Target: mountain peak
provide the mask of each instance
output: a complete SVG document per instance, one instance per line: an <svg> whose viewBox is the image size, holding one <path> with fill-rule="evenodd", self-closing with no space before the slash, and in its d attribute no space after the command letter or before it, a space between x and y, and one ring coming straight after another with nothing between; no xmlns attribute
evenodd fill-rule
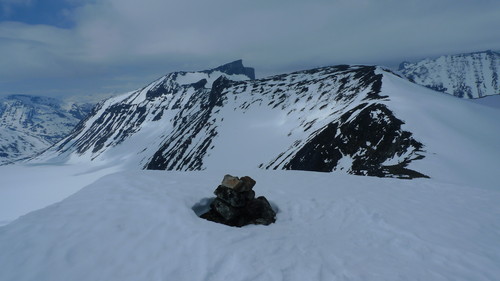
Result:
<svg viewBox="0 0 500 281"><path fill-rule="evenodd" d="M414 63L409 63L405 62L399 65L399 71L407 78L411 81L437 91L444 92L457 97L471 99L500 94L500 82L498 78L500 73L500 54L490 50L485 51L444 56L434 59L427 59Z"/></svg>
<svg viewBox="0 0 500 281"><path fill-rule="evenodd" d="M251 80L255 79L255 72L254 68L249 67L245 67L243 64L242 59L237 60L220 66L205 72L219 71L225 73L229 75L236 75L240 74L248 76Z"/></svg>

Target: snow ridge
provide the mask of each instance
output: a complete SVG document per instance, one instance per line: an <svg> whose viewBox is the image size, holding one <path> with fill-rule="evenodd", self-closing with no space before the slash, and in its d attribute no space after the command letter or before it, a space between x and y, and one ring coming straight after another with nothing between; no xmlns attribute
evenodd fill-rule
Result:
<svg viewBox="0 0 500 281"><path fill-rule="evenodd" d="M436 59L427 59L414 63L405 62L401 64L399 70L407 78L416 83L438 91L447 93L462 98L471 99L500 94L500 82L499 78L500 72L500 54L492 51L480 52L465 54L442 56Z"/></svg>
<svg viewBox="0 0 500 281"><path fill-rule="evenodd" d="M409 178L426 176L418 172L405 168L411 161L423 158L423 144L414 139L411 132L405 131L400 126L405 123L394 116L386 103L388 97L380 94L383 74L376 74L378 67L341 65L303 71L256 80L237 72L231 67L222 66L208 71L171 73L141 89L104 102L97 106L87 120L79 124L72 134L35 160L39 162L76 161L124 161L135 167L166 170L200 170L228 165L237 157L241 167L255 168L324 171L340 170L352 174ZM229 69L229 73L220 72Z"/></svg>

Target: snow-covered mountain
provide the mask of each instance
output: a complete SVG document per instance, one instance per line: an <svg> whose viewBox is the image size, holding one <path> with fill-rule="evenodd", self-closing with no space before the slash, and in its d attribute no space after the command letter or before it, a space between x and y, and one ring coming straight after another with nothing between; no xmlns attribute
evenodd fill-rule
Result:
<svg viewBox="0 0 500 281"><path fill-rule="evenodd" d="M425 160L421 165L422 159L440 153L443 159L456 158L448 148L441 152L444 139L436 140L435 131L449 130L447 122L457 123L456 114L466 117L471 122L480 122L485 130L495 131L499 126L490 121L498 117L498 113L471 114L472 104L457 103L451 98L443 98L431 91L413 84L384 69L373 66L340 66L326 67L254 80L249 80L241 61L237 61L212 70L199 72L175 72L162 77L144 88L100 103L85 121L81 122L71 134L33 161L41 163L94 161L100 163L118 163L148 169L177 170L181 171L228 167L321 171L343 171L351 174L403 178L425 177L437 172ZM455 138L455 149L464 150L462 140L469 139L460 132L450 131L449 135ZM449 118L431 114L443 114L444 108L449 108ZM477 126L464 125L471 133L477 130ZM453 164L439 164L452 167L463 160L457 158ZM422 95L427 95L427 101L422 104ZM470 155L474 159L488 156ZM233 69L229 74L220 69Z"/></svg>
<svg viewBox="0 0 500 281"><path fill-rule="evenodd" d="M235 280L479 280L496 281L500 275L500 246L498 242L500 207L498 172L500 153L500 110L426 89L379 67L367 66L334 66L292 73L256 80L249 79L252 72L238 62L224 67L202 72L176 72L163 77L143 89L104 101L67 137L34 160L44 165L5 165L0 168L0 280ZM276 223L267 226L253 225L237 228L211 222L198 217L209 205L215 188L227 173L240 176L249 175L257 181L255 190L269 199L277 214ZM344 173L406 177L431 176L410 180L352 176ZM137 168L177 170L206 170L185 172L141 170ZM296 169L333 172L284 171L271 169Z"/></svg>
<svg viewBox="0 0 500 281"><path fill-rule="evenodd" d="M400 64L399 71L406 77L416 83L438 91L444 92L458 97L470 99L474 98L478 98L490 95L496 95L500 94L500 53L489 51L472 53L442 56L436 59L427 59L414 63L404 62Z"/></svg>
<svg viewBox="0 0 500 281"><path fill-rule="evenodd" d="M423 157L423 145L412 137L412 133L401 129L403 122L396 117L385 103L387 96L381 94L382 70L372 66L344 66L327 67L250 81L240 60L209 71L170 73L142 89L101 103L85 122L80 123L76 130L38 159L59 158L83 158L99 161L115 157L132 159L135 165L148 169L187 170L198 170L224 163L236 161L249 167L259 166L268 169L284 169L322 171L344 170L350 173L377 176L421 177L426 175L406 168L411 161Z"/></svg>
<svg viewBox="0 0 500 281"><path fill-rule="evenodd" d="M57 99L45 97L24 95L12 95L0 98L0 165L12 162L16 160L29 157L44 150L61 139L69 133L79 121L83 119L90 111L93 105L88 103L77 104L75 103L70 103Z"/></svg>

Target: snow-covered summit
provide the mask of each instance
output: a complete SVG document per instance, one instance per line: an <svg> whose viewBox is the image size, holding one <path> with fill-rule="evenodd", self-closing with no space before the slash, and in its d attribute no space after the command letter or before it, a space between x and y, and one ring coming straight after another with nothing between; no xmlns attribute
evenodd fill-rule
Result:
<svg viewBox="0 0 500 281"><path fill-rule="evenodd" d="M403 75L416 83L438 91L444 92L458 97L470 99L500 94L500 54L493 51L485 51L472 53L442 56L436 59L427 59L414 63L405 62L401 63L399 70Z"/></svg>
<svg viewBox="0 0 500 281"><path fill-rule="evenodd" d="M360 175L407 178L438 176L441 169L467 169L463 159L475 159L491 164L498 155L495 142L499 139L498 111L440 95L411 83L384 69L374 66L355 66L341 65L320 68L252 80L242 80L240 74L218 74L218 70L194 72L177 72L166 75L144 88L106 101L98 105L87 119L79 124L72 134L32 161L39 163L69 163L94 161L103 164L116 163L137 168L187 171L231 167L237 163L239 169L253 168L321 171L325 172L338 171ZM469 140L479 135L487 136L481 151L472 154ZM439 138L444 132L454 140L451 144L446 138ZM489 148L495 153L483 153ZM489 166L482 173L489 174ZM461 150L463 158L455 152ZM469 120L464 124L459 120Z"/></svg>

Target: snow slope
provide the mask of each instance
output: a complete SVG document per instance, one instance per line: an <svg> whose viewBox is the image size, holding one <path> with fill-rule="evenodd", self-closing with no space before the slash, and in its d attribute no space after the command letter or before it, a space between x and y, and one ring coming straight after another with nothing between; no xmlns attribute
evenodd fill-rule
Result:
<svg viewBox="0 0 500 281"><path fill-rule="evenodd" d="M116 167L92 165L39 165L35 166L14 164L0 167L0 226L7 224L21 216L38 209L43 208L56 202L60 201L69 196L103 176L123 169Z"/></svg>
<svg viewBox="0 0 500 281"><path fill-rule="evenodd" d="M500 95L496 95L492 96L488 96L483 98L476 99L472 99L471 102L472 102L486 106L491 107L498 109L500 109Z"/></svg>
<svg viewBox="0 0 500 281"><path fill-rule="evenodd" d="M212 170L200 172L129 171L106 176L59 203L29 214L0 229L0 280L52 280L121 280L320 280L456 280L497 280L500 275L500 245L497 240L500 230L500 191L439 182L431 179L403 180L353 176L336 173L248 170L244 172ZM269 226L250 226L234 228L198 219L193 209L200 211L225 172L252 175L257 181L256 192L267 197L278 211L277 222Z"/></svg>
<svg viewBox="0 0 500 281"><path fill-rule="evenodd" d="M499 186L497 176L500 169L500 114L500 109L486 106L444 94L437 93L431 90L404 80L392 75L385 75L383 82L383 92L390 96L393 112L405 122L403 129L413 132L416 138L425 145L425 158L419 161L412 162L412 168L434 178L451 183L489 186L488 187L494 189Z"/></svg>
<svg viewBox="0 0 500 281"><path fill-rule="evenodd" d="M418 84L459 97L468 99L479 98L490 95L496 95L500 94L500 53L491 51L454 55L442 56L436 59L427 59L414 63L405 62L400 65L399 71L406 77Z"/></svg>

